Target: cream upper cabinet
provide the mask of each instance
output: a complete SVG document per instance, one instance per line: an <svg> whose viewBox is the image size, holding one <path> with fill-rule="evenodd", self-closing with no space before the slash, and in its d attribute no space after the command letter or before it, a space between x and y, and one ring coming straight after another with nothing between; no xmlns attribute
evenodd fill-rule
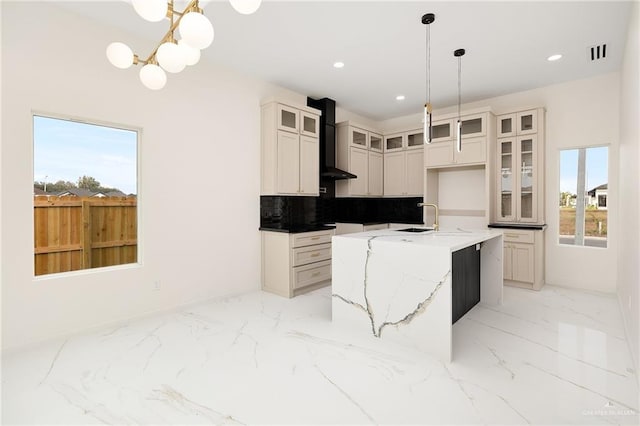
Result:
<svg viewBox="0 0 640 426"><path fill-rule="evenodd" d="M413 196L422 196L424 193L424 158L423 149L418 150L408 150L406 153L406 195Z"/></svg>
<svg viewBox="0 0 640 426"><path fill-rule="evenodd" d="M300 188L299 184L300 166L299 158L300 154L300 147L299 136L285 131L277 131L277 164L280 166L276 168L277 180L277 185L279 193L286 194L297 194Z"/></svg>
<svg viewBox="0 0 640 426"><path fill-rule="evenodd" d="M299 123L300 111L295 108L287 106L288 105L277 104L277 130L288 131L294 133L299 133Z"/></svg>
<svg viewBox="0 0 640 426"><path fill-rule="evenodd" d="M319 136L319 116L314 114L309 113L301 110L300 115L300 134L311 137L318 138Z"/></svg>
<svg viewBox="0 0 640 426"><path fill-rule="evenodd" d="M369 135L369 148L371 151L378 152L383 152L383 136L372 132L370 132Z"/></svg>
<svg viewBox="0 0 640 426"><path fill-rule="evenodd" d="M369 138L368 131L358 128L354 127L350 127L348 131L349 139L349 145L352 147L357 147L363 149L369 149Z"/></svg>
<svg viewBox="0 0 640 426"><path fill-rule="evenodd" d="M486 113L480 113L482 114L468 115L461 118L461 131L463 139L468 138L472 138L486 135L487 116ZM455 120L456 124L457 125L457 119ZM458 127L456 125L456 132Z"/></svg>
<svg viewBox="0 0 640 426"><path fill-rule="evenodd" d="M425 164L427 168L437 168L476 165L485 165L488 159L487 154L488 150L487 145L490 138L488 130L489 120L493 120L493 114L486 112L466 115L461 117L462 150L458 152L456 144L457 140L457 119L437 120L432 123L432 143L425 145Z"/></svg>
<svg viewBox="0 0 640 426"><path fill-rule="evenodd" d="M319 195L319 119L321 112L312 108L304 106L295 106L275 101L268 101L262 105L261 114L261 195L288 195L315 196Z"/></svg>
<svg viewBox="0 0 640 426"><path fill-rule="evenodd" d="M360 197L383 196L383 149L384 139L380 132L348 122L343 122L337 124L337 167L356 175L358 178L341 180L336 181L336 196L341 197L355 196Z"/></svg>
<svg viewBox="0 0 640 426"><path fill-rule="evenodd" d="M436 142L449 141L454 139L455 133L455 120L451 119L444 120L436 120L432 122L431 131L432 137L431 141Z"/></svg>
<svg viewBox="0 0 640 426"><path fill-rule="evenodd" d="M384 164L384 196L399 196L404 195L406 187L405 181L406 179L406 153L402 151L397 152L391 152L385 153Z"/></svg>
<svg viewBox="0 0 640 426"><path fill-rule="evenodd" d="M358 178L349 179L344 182L349 186L349 194L353 196L364 196L368 195L368 176L369 172L368 157L368 153L366 150L350 147L347 162L348 160L348 171L356 175Z"/></svg>
<svg viewBox="0 0 640 426"><path fill-rule="evenodd" d="M518 112L516 116L517 118L516 122L517 126L517 134L520 135L530 134L534 134L538 133L537 119L538 115L538 110L535 109L531 110Z"/></svg>
<svg viewBox="0 0 640 426"><path fill-rule="evenodd" d="M401 136L403 141L403 149L399 150L395 148L389 149L385 152L384 171L384 196L419 196L423 195L423 175L424 171L423 136L422 130L416 130L388 136L387 135L386 140L393 140Z"/></svg>
<svg viewBox="0 0 640 426"><path fill-rule="evenodd" d="M389 197L402 196L419 196L423 195L423 154L422 150L406 150L406 151L386 153L384 161L384 195Z"/></svg>
<svg viewBox="0 0 640 426"><path fill-rule="evenodd" d="M504 114L497 117L497 138L512 137L516 135L516 116L515 112L510 114Z"/></svg>
<svg viewBox="0 0 640 426"><path fill-rule="evenodd" d="M392 134L384 136L384 149L385 153L389 152L393 152L402 151L405 147L405 133L395 133L397 134Z"/></svg>
<svg viewBox="0 0 640 426"><path fill-rule="evenodd" d="M367 195L374 196L383 196L383 177L384 173L383 168L383 154L369 150L368 155L368 188Z"/></svg>
<svg viewBox="0 0 640 426"><path fill-rule="evenodd" d="M300 150L299 154L300 162L299 161L300 170L305 172L299 174L300 178L299 186L300 188L300 193L304 195L317 195L319 186L319 159L318 155L319 149L319 139L316 137L311 137L302 135L300 138Z"/></svg>
<svg viewBox="0 0 640 426"><path fill-rule="evenodd" d="M499 116L497 124L500 128L508 117L515 126L515 131L505 126L504 130L512 131L516 136L497 138L496 161L496 183L497 193L494 215L496 222L544 223L544 165L544 132L539 131L543 125L544 109L537 109ZM536 129L539 133L530 133L530 129ZM523 122L525 128L522 133L520 126Z"/></svg>

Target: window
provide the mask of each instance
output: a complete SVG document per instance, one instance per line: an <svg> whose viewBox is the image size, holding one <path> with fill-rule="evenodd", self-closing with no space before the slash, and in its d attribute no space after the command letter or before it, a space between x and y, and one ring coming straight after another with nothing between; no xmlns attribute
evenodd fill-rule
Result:
<svg viewBox="0 0 640 426"><path fill-rule="evenodd" d="M138 132L134 130L38 115L33 115L34 157L34 275L40 275L125 264L137 262L137 160Z"/></svg>
<svg viewBox="0 0 640 426"><path fill-rule="evenodd" d="M608 176L608 147L591 147L566 150L560 151L560 192L559 215L559 244L607 248L608 215L607 208Z"/></svg>

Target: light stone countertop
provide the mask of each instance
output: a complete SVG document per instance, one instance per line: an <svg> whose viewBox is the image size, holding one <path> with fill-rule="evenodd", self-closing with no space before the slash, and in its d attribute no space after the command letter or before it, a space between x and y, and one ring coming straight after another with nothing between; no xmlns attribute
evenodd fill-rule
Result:
<svg viewBox="0 0 640 426"><path fill-rule="evenodd" d="M416 232L409 232L391 229L376 230L358 233L338 235L333 237L333 239L345 238L360 239L368 240L375 236L376 244L385 243L409 243L427 246L448 248L452 252L494 238L503 232L491 229L449 229L445 228L438 231ZM423 228L418 226L415 228Z"/></svg>

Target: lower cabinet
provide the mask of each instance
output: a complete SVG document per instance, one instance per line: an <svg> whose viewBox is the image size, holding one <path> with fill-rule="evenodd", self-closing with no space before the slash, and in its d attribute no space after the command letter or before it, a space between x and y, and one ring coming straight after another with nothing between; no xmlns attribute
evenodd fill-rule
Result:
<svg viewBox="0 0 640 426"><path fill-rule="evenodd" d="M504 284L524 288L538 290L544 285L544 230L517 230L505 229L503 233L504 240L503 263L503 274Z"/></svg>
<svg viewBox="0 0 640 426"><path fill-rule="evenodd" d="M331 281L331 238L334 233L334 230L299 233L290 233L261 231L261 239L262 261L261 269L262 289L288 298L322 287L330 285Z"/></svg>
<svg viewBox="0 0 640 426"><path fill-rule="evenodd" d="M480 301L480 243L457 251L452 253L452 324L463 316Z"/></svg>

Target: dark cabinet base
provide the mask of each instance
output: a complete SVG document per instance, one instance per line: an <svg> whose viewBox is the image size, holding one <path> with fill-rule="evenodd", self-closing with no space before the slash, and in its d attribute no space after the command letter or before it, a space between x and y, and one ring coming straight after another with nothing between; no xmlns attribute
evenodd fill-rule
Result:
<svg viewBox="0 0 640 426"><path fill-rule="evenodd" d="M480 243L452 253L452 324L463 316L480 301Z"/></svg>

